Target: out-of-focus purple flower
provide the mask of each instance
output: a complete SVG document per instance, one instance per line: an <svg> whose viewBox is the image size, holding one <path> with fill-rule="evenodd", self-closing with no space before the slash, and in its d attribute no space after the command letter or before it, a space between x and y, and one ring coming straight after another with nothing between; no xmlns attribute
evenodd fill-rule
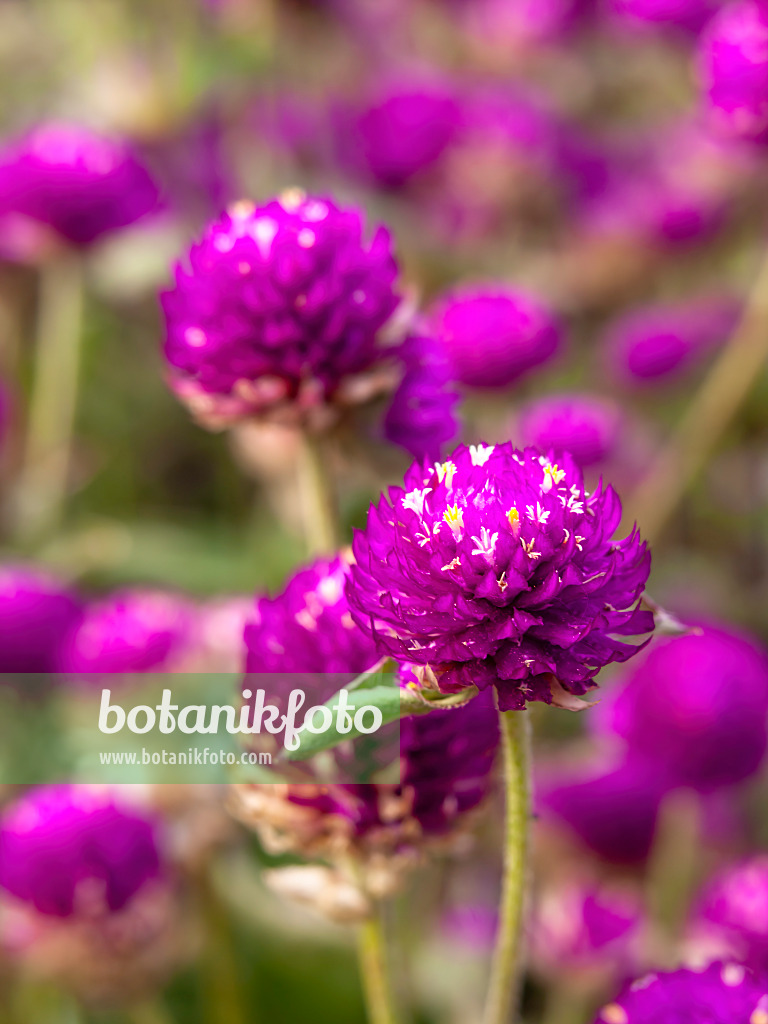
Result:
<svg viewBox="0 0 768 1024"><path fill-rule="evenodd" d="M603 352L613 379L624 384L652 384L662 379L678 379L710 353L715 347L728 339L739 319L740 303L728 298L704 298L682 302L649 306L626 313L610 325L603 341Z"/></svg>
<svg viewBox="0 0 768 1024"><path fill-rule="evenodd" d="M721 5L721 0L609 0L608 9L630 24L642 27L670 26L692 32L698 32Z"/></svg>
<svg viewBox="0 0 768 1024"><path fill-rule="evenodd" d="M371 179L383 188L400 189L437 162L454 138L460 123L461 109L453 89L444 83L430 78L405 78L380 85L363 109L339 108L335 114L336 138L340 161L352 172Z"/></svg>
<svg viewBox="0 0 768 1024"><path fill-rule="evenodd" d="M199 609L197 619L197 631L199 643L199 656L205 671L228 672L234 673L241 672L245 665L246 649L244 637L245 627L254 619L254 602L252 597L244 595L218 598L208 602Z"/></svg>
<svg viewBox="0 0 768 1024"><path fill-rule="evenodd" d="M147 171L124 142L97 134L82 126L60 122L39 125L20 139L7 143L0 155L0 214L21 215L48 226L71 245L82 247L92 244L105 234L130 225L159 208L160 200L158 189Z"/></svg>
<svg viewBox="0 0 768 1024"><path fill-rule="evenodd" d="M8 565L0 567L0 673L48 673L55 670L58 660L60 647L65 637L82 616L82 606L74 591L46 572L26 566Z"/></svg>
<svg viewBox="0 0 768 1024"><path fill-rule="evenodd" d="M768 1012L768 984L757 979L745 966L735 963L715 963L704 971L683 969L671 973L651 974L634 981L615 1001L603 1007L595 1020L596 1024L689 1024L760 1024Z"/></svg>
<svg viewBox="0 0 768 1024"><path fill-rule="evenodd" d="M344 591L344 586L349 573L349 563L343 555L330 560L320 560L295 574L281 593L274 598L261 598L256 601L254 613L244 632L244 639L247 650L246 673L360 673L373 666L378 659L373 641L357 628L352 618Z"/></svg>
<svg viewBox="0 0 768 1024"><path fill-rule="evenodd" d="M384 432L387 439L403 448L416 458L434 460L438 458L444 446L455 439L458 432L458 423L453 411L460 397L452 385L452 369L442 345L435 338L425 335L413 335L404 342L400 350L400 358L404 367L404 375L390 402L384 421Z"/></svg>
<svg viewBox="0 0 768 1024"><path fill-rule="evenodd" d="M160 876L161 866L157 840L152 823L135 812L120 808L108 794L82 786L61 785L34 790L6 810L0 825L0 886L18 900L33 907L38 913L59 917L122 910L144 885Z"/></svg>
<svg viewBox="0 0 768 1024"><path fill-rule="evenodd" d="M743 190L745 178L755 167L749 155L715 137L697 122L676 122L664 128L656 128L652 136L632 140L615 150L612 167L603 190L588 197L577 214L577 227L591 237L610 237L648 246L664 247L693 244L709 237L721 227L728 217L735 197Z"/></svg>
<svg viewBox="0 0 768 1024"><path fill-rule="evenodd" d="M642 863L647 859L653 843L659 810L666 788L664 777L642 759L631 759L608 767L600 765L588 766L586 771L573 772L573 767L542 777L536 791L537 807L543 821L555 820L564 825L591 851L608 862L629 865Z"/></svg>
<svg viewBox="0 0 768 1024"><path fill-rule="evenodd" d="M586 394L564 394L548 396L528 403L520 413L519 426L521 441L545 451L551 450L557 453L568 451L583 468L605 461L615 453L624 423L622 412L617 403L601 396Z"/></svg>
<svg viewBox="0 0 768 1024"><path fill-rule="evenodd" d="M763 142L768 141L768 10L760 0L739 0L724 5L707 27L700 43L699 58L700 75L713 118L717 126L736 137Z"/></svg>
<svg viewBox="0 0 768 1024"><path fill-rule="evenodd" d="M465 4L466 11L464 22L468 30L489 47L525 53L528 47L559 39L577 24L589 5L585 0L516 0L512 3L507 0L478 0Z"/></svg>
<svg viewBox="0 0 768 1024"><path fill-rule="evenodd" d="M370 394L377 364L392 354L381 344L380 333L401 300L395 288L397 269L388 232L381 227L366 242L362 215L356 208L343 209L328 199L309 198L296 189L259 208L250 202L235 203L190 251L188 266L177 265L175 287L162 296L167 331L165 349L174 390L207 424L222 426L249 415L280 410L290 418L327 414L328 403L359 400L361 389Z"/></svg>
<svg viewBox="0 0 768 1024"><path fill-rule="evenodd" d="M718 950L718 958L728 956L750 964L764 972L768 967L768 855L759 855L722 869L706 884L694 910L692 930L698 944Z"/></svg>
<svg viewBox="0 0 768 1024"><path fill-rule="evenodd" d="M498 912L496 908L485 904L476 903L470 904L465 903L450 908L441 918L440 923L441 931L446 937L475 954L488 952L492 950L498 926Z"/></svg>
<svg viewBox="0 0 768 1024"><path fill-rule="evenodd" d="M485 388L504 388L527 372L551 359L560 347L562 335L561 328L552 312L536 298L523 291L495 286L478 286L449 293L438 302L432 317L433 327L448 356L456 380L467 386Z"/></svg>
<svg viewBox="0 0 768 1024"><path fill-rule="evenodd" d="M704 626L692 634L659 640L629 673L623 685L610 695L595 721L602 730L621 737L633 753L654 761L658 769L666 774L670 785L690 786L703 791L740 782L757 772L766 750L768 717L768 656L748 638L726 629Z"/></svg>
<svg viewBox="0 0 768 1024"><path fill-rule="evenodd" d="M637 936L643 917L641 903L636 893L628 889L574 880L544 890L537 899L529 930L532 965L537 972L546 976L565 970L580 970L596 967L618 970L627 966L631 956L631 946Z"/></svg>
<svg viewBox="0 0 768 1024"><path fill-rule="evenodd" d="M650 568L650 554L635 531L621 542L611 539L621 519L621 502L611 487L586 494L580 469L566 453L557 465L531 447L520 452L509 444L459 447L444 464L411 466L402 487L393 487L370 509L367 529L356 533L353 548L356 558L346 590L354 619L376 642L382 654L433 668L442 687L496 685L501 709L524 708L526 700L552 701L555 682L573 695L587 692L601 666L630 658L639 648L618 638L641 634L653 629L653 616L637 608Z"/></svg>
<svg viewBox="0 0 768 1024"><path fill-rule="evenodd" d="M59 660L59 671L71 674L129 674L178 668L182 658L189 652L194 634L194 612L186 600L173 594L151 591L126 589L88 607L78 626L71 632L62 645Z"/></svg>

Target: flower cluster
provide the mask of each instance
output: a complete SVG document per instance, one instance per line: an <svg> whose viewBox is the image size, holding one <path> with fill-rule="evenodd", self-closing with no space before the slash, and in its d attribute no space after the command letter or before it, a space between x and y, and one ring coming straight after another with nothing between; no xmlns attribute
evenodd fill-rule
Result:
<svg viewBox="0 0 768 1024"><path fill-rule="evenodd" d="M382 654L432 667L442 687L496 685L502 709L522 708L527 700L552 701L553 680L572 694L585 694L602 666L631 657L638 648L620 638L645 633L653 628L653 616L637 607L650 567L650 555L634 530L624 541L611 540L622 516L618 498L610 487L587 494L579 469L567 454L558 464L531 448L520 451L507 444L459 447L445 463L429 466L414 464L401 487L393 487L370 511L367 529L354 537L355 561L347 591L354 620L374 638Z"/></svg>

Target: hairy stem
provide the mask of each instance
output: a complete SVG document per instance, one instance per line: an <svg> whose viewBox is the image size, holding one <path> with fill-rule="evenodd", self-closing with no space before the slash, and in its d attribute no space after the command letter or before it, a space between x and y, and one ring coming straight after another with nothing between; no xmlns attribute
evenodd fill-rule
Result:
<svg viewBox="0 0 768 1024"><path fill-rule="evenodd" d="M763 260L740 324L698 390L671 439L650 471L627 503L625 523L639 523L645 540L653 541L664 530L689 486L704 465L712 449L731 421L768 358L768 254Z"/></svg>
<svg viewBox="0 0 768 1024"><path fill-rule="evenodd" d="M16 509L16 530L20 540L34 540L54 529L60 521L66 498L78 388L82 309L82 263L77 253L65 251L43 267L40 273L34 379L29 414L23 464L18 485Z"/></svg>
<svg viewBox="0 0 768 1024"><path fill-rule="evenodd" d="M513 1007L517 1006L522 970L522 927L527 878L527 855L530 795L530 732L529 713L525 711L500 712L500 720L506 807L505 840L502 890L498 930L482 1024L508 1024Z"/></svg>
<svg viewBox="0 0 768 1024"><path fill-rule="evenodd" d="M358 937L358 960L369 1024L395 1024L394 1002L389 974L389 966L383 926L380 916L371 916L360 927Z"/></svg>

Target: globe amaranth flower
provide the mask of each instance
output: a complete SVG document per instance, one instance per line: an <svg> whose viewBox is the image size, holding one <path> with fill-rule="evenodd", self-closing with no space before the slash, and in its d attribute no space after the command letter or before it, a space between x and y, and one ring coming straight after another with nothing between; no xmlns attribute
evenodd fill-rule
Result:
<svg viewBox="0 0 768 1024"><path fill-rule="evenodd" d="M761 854L723 868L708 881L696 902L692 921L693 942L702 947L717 950L718 959L726 956L750 963L756 970L765 971L768 967L768 856Z"/></svg>
<svg viewBox="0 0 768 1024"><path fill-rule="evenodd" d="M620 638L645 633L653 629L653 616L637 607L650 569L650 554L635 531L622 541L611 540L621 518L620 501L611 487L587 494L580 471L567 453L557 464L531 447L520 452L510 444L460 446L444 464L411 466L402 487L394 487L370 511L366 531L356 533L353 547L355 559L346 591L354 619L376 642L380 651L400 660L432 667L442 687L496 685L501 709L523 708L527 699L551 702L554 682L572 694L583 694L594 685L594 677L605 664L630 658L638 648Z"/></svg>
<svg viewBox="0 0 768 1024"><path fill-rule="evenodd" d="M624 418L618 403L598 395L574 393L548 396L528 403L520 412L519 421L520 437L524 444L533 446L545 451L569 452L582 468L603 462L615 454L620 444Z"/></svg>
<svg viewBox="0 0 768 1024"><path fill-rule="evenodd" d="M603 354L613 379L620 383L633 385L654 384L662 380L678 380L704 359L719 345L725 342L735 327L739 316L740 305L736 300L726 297L707 297L672 303L665 303L642 307L624 314L609 326L602 344Z"/></svg>
<svg viewBox="0 0 768 1024"><path fill-rule="evenodd" d="M684 969L669 973L650 974L635 981L614 1001L604 1006L595 1020L595 1024L763 1024L768 1018L768 985L756 977L744 966L736 963L715 963L702 972Z"/></svg>
<svg viewBox="0 0 768 1024"><path fill-rule="evenodd" d="M189 952L185 931L180 927L175 898L154 822L140 810L119 805L115 796L99 787L57 785L30 791L5 810L0 825L0 887L3 891L2 943L17 966L72 991L87 1004L112 1005L147 998Z"/></svg>
<svg viewBox="0 0 768 1024"><path fill-rule="evenodd" d="M211 426L224 426L244 417L279 412L294 421L313 416L327 418L329 404L359 401L382 388L375 367L390 355L380 335L401 300L396 288L397 269L387 231L380 227L367 242L359 210L341 208L329 199L311 198L296 189L260 207L248 202L234 203L190 250L188 265L177 265L175 287L161 296L166 324L165 355L171 367L171 386L201 420Z"/></svg>
<svg viewBox="0 0 768 1024"><path fill-rule="evenodd" d="M123 141L98 134L80 125L61 122L40 124L21 138L7 143L0 155L0 214L21 215L48 226L68 244L85 248L112 231L130 225L159 208L160 200L158 189L148 172Z"/></svg>
<svg viewBox="0 0 768 1024"><path fill-rule="evenodd" d="M768 141L768 12L761 0L739 0L724 5L708 25L700 41L699 52L699 73L715 125L732 136L759 142Z"/></svg>
<svg viewBox="0 0 768 1024"><path fill-rule="evenodd" d="M589 969L611 973L625 969L633 960L640 927L643 921L642 904L637 894L629 887L595 883L585 879L574 878L557 884L546 886L536 899L529 929L532 968L539 974L548 977L566 971L584 971Z"/></svg>
<svg viewBox="0 0 768 1024"><path fill-rule="evenodd" d="M405 368L403 378L391 398L384 420L384 433L386 438L406 450L415 458L438 459L445 444L457 439L458 422L453 410L460 397L452 385L452 367L443 348L433 337L414 335L406 339L400 350L400 357Z"/></svg>
<svg viewBox="0 0 768 1024"><path fill-rule="evenodd" d="M36 568L20 565L0 566L0 673L49 673L57 668L60 648L66 636L82 616L82 604L74 590L47 572Z"/></svg>
<svg viewBox="0 0 768 1024"><path fill-rule="evenodd" d="M752 640L725 628L701 626L693 634L661 639L630 671L626 679L598 711L595 723L600 730L622 737L630 751L653 760L659 770L664 771L671 785L690 786L704 792L740 782L757 772L766 751L768 711L768 657Z"/></svg>
<svg viewBox="0 0 768 1024"><path fill-rule="evenodd" d="M295 885L312 882L310 898L334 916L353 917L368 910L369 900L397 888L403 872L418 862L431 842L448 842L489 793L498 732L495 710L486 696L456 710L441 710L404 718L400 724L400 782L389 784L319 783L310 775L306 781L235 787L235 813L256 829L272 851L288 850L326 861L332 868L320 877L302 872L281 876L280 882ZM268 672L355 674L373 667L379 659L371 638L354 626L344 592L344 582L350 572L347 559L322 560L299 572L277 598L258 600L255 621L245 629L248 675ZM413 669L402 666L400 685L415 684ZM358 864L357 878L346 877L350 861ZM258 684L258 679L246 677L246 685Z"/></svg>
<svg viewBox="0 0 768 1024"><path fill-rule="evenodd" d="M557 320L541 301L525 292L499 286L478 286L449 293L439 301L432 315L433 329L445 349L456 380L469 387L488 388L505 388L523 375L551 359L561 346L562 332Z"/></svg>
<svg viewBox="0 0 768 1024"><path fill-rule="evenodd" d="M195 611L186 600L174 594L140 590L125 590L116 593L88 607L82 619L62 643L59 659L60 672L75 675L123 674L178 670L183 658L190 652L196 631Z"/></svg>

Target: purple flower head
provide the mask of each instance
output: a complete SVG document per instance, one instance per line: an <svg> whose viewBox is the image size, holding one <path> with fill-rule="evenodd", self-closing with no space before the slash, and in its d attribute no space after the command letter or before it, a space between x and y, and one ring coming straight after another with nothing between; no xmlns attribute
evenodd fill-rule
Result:
<svg viewBox="0 0 768 1024"><path fill-rule="evenodd" d="M411 80L407 79L381 85L367 105L361 110L340 109L336 116L337 145L341 161L348 169L389 189L400 189L437 162L454 138L460 122L460 107L452 88L431 79L418 78Z"/></svg>
<svg viewBox="0 0 768 1024"><path fill-rule="evenodd" d="M400 350L400 358L404 367L403 377L392 397L384 421L384 432L387 439L408 451L414 458L435 460L440 456L443 446L455 439L458 432L458 423L453 410L460 397L452 387L452 369L443 347L432 337L414 335L405 340Z"/></svg>
<svg viewBox="0 0 768 1024"><path fill-rule="evenodd" d="M61 672L76 674L125 674L174 669L191 646L194 612L185 600L175 595L155 591L125 590L90 606L78 626L70 634L62 646L59 663Z"/></svg>
<svg viewBox="0 0 768 1024"><path fill-rule="evenodd" d="M450 360L456 380L469 387L504 388L527 372L551 359L561 345L561 329L554 316L538 299L522 291L489 286L448 293L439 303L433 314L434 328Z"/></svg>
<svg viewBox="0 0 768 1024"><path fill-rule="evenodd" d="M624 865L640 864L646 860L653 844L660 805L666 789L664 779L653 766L638 758L630 758L620 764L608 767L595 764L575 777L572 764L542 779L537 789L537 806L543 820L554 820L564 825L591 851L606 862Z"/></svg>
<svg viewBox="0 0 768 1024"><path fill-rule="evenodd" d="M88 246L104 235L133 223L159 208L160 199L158 189L146 170L122 141L99 135L79 125L53 122L39 125L22 138L7 144L0 157L0 213L22 215L50 227L67 242L78 247Z"/></svg>
<svg viewBox="0 0 768 1024"><path fill-rule="evenodd" d="M768 969L768 856L760 855L723 869L708 882L700 896L694 914L694 929L702 936L707 935L709 939L740 960L751 964L762 971Z"/></svg>
<svg viewBox="0 0 768 1024"><path fill-rule="evenodd" d="M7 809L0 825L0 886L18 900L33 907L41 914L63 918L107 910L114 912L122 910L145 884L159 877L162 868L153 824L133 810L121 809L108 794L81 786L60 785L33 790Z"/></svg>
<svg viewBox="0 0 768 1024"><path fill-rule="evenodd" d="M595 721L605 731L623 738L633 753L649 758L667 775L670 785L690 786L703 791L740 782L757 772L765 753L768 712L768 657L753 641L723 628L701 627L697 633L660 640L630 672L623 686L610 698Z"/></svg>
<svg viewBox="0 0 768 1024"><path fill-rule="evenodd" d="M523 708L527 699L551 702L554 681L574 695L587 692L601 666L630 658L638 648L620 638L645 633L654 628L652 615L637 608L650 569L650 554L635 531L619 542L611 539L621 519L620 501L611 487L587 494L579 468L566 453L557 465L531 447L520 452L509 444L460 446L444 464L411 466L402 487L394 487L370 510L367 530L356 534L353 547L356 560L346 589L355 622L375 639L380 651L400 660L431 666L445 687L495 684L502 709Z"/></svg>
<svg viewBox="0 0 768 1024"><path fill-rule="evenodd" d="M594 1024L761 1024L768 1013L768 985L756 978L744 966L734 963L715 963L703 971L684 969L669 973L647 975L631 984L617 1000L603 1007Z"/></svg>
<svg viewBox="0 0 768 1024"><path fill-rule="evenodd" d="M699 56L700 75L714 123L731 136L761 142L768 141L768 8L758 0L737 0L724 6L707 26L700 43Z"/></svg>
<svg viewBox="0 0 768 1024"><path fill-rule="evenodd" d="M256 601L255 611L244 632L247 673L361 673L374 665L378 659L375 646L368 636L357 628L351 616L344 589L349 573L349 562L343 555L330 560L319 560L293 576L281 594L273 598L261 598Z"/></svg>
<svg viewBox="0 0 768 1024"><path fill-rule="evenodd" d="M0 673L48 673L54 671L57 665L60 647L65 637L79 620L82 613L81 603L73 591L54 577L41 570L19 565L0 566Z"/></svg>
<svg viewBox="0 0 768 1024"><path fill-rule="evenodd" d="M635 893L628 889L575 880L544 890L537 902L531 924L532 965L544 976L565 969L580 970L591 967L617 968L625 964L631 953L630 947L636 938L643 917L640 901Z"/></svg>
<svg viewBox="0 0 768 1024"><path fill-rule="evenodd" d="M568 451L579 465L586 467L603 462L616 453L624 423L620 407L613 401L596 395L580 394L550 395L527 404L521 412L519 424L521 438L524 444L557 453Z"/></svg>
<svg viewBox="0 0 768 1024"><path fill-rule="evenodd" d="M362 375L388 355L378 335L400 302L394 283L398 274L387 230L378 228L369 242L365 240L362 214L354 208L344 209L327 199L309 198L295 189L259 208L250 202L235 203L190 251L188 266L177 265L175 288L162 296L166 325L165 355L171 366L172 386L200 417L218 425L283 407L294 417L312 413L331 401L347 401Z"/></svg>
<svg viewBox="0 0 768 1024"><path fill-rule="evenodd" d="M726 298L713 298L644 307L628 313L613 322L604 339L603 350L613 378L618 382L626 384L652 384L662 379L678 379L704 358L718 345L726 341L738 321L740 305L734 300Z"/></svg>
<svg viewBox="0 0 768 1024"><path fill-rule="evenodd" d="M682 29L688 32L698 32L717 9L719 5L718 0L609 0L609 9L629 24L639 27L669 26Z"/></svg>

